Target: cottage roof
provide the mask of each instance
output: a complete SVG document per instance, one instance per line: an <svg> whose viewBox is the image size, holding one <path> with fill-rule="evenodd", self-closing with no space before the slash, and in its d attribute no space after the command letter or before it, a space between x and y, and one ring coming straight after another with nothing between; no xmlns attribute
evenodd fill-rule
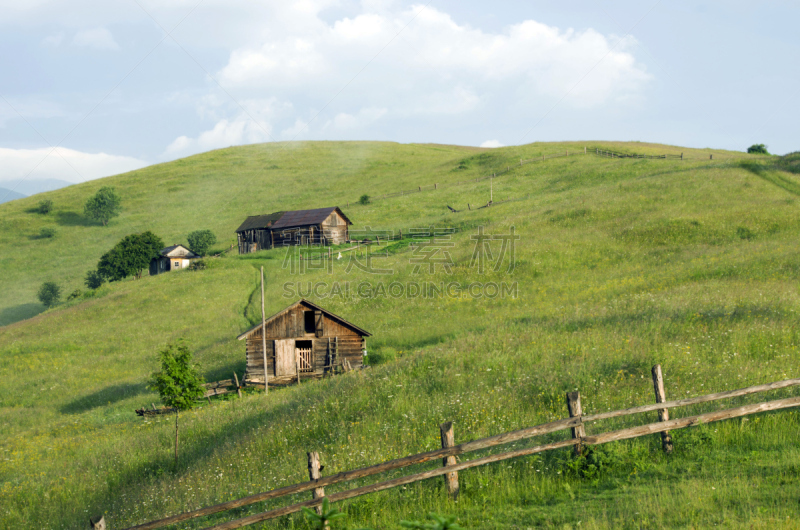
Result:
<svg viewBox="0 0 800 530"><path fill-rule="evenodd" d="M326 208L311 209L305 210L287 211L281 216L279 220L272 225L272 229L279 229L296 227L320 224L334 211L344 218L348 224L353 224L342 212L338 207L328 207Z"/></svg>
<svg viewBox="0 0 800 530"><path fill-rule="evenodd" d="M301 299L268 318L265 320L265 324L279 317L293 308L299 305L304 305L312 309L321 311L330 318L358 333L363 336L368 337L372 334L357 326L321 307L305 299ZM263 325L260 323L246 331L237 337L238 341L249 337Z"/></svg>
<svg viewBox="0 0 800 530"><path fill-rule="evenodd" d="M248 216L239 228L235 232L241 232L254 229L258 229L269 228L273 226L273 224L281 218L285 212L284 211L274 212L274 213L252 216Z"/></svg>
<svg viewBox="0 0 800 530"><path fill-rule="evenodd" d="M161 256L168 257L182 257L189 258L198 257L198 255L194 253L189 249L180 244L176 244L171 246L166 247L160 251Z"/></svg>

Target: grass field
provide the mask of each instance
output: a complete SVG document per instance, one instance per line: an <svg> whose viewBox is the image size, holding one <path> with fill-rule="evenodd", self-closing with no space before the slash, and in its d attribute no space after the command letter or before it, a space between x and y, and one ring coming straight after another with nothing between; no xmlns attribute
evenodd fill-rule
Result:
<svg viewBox="0 0 800 530"><path fill-rule="evenodd" d="M602 142L538 144L492 150L432 145L325 143L257 145L221 150L46 194L57 208L49 217L29 212L39 197L0 204L0 281L2 285L0 344L0 416L6 432L0 444L0 526L12 528L84 528L89 515L104 513L112 529L305 480L305 451L319 450L326 474L438 447L438 423L454 420L457 443L566 416L563 392L580 389L586 413L652 402L651 365L663 365L668 397L685 397L797 376L800 255L797 246L799 181L790 159L635 143ZM662 456L657 436L597 447L594 470L564 450L461 473L462 495L456 504L448 500L438 479L344 503L347 528L396 528L400 519L421 518L430 511L455 515L465 528L618 528L793 527L799 516L798 413L786 411L675 432L675 454ZM43 280L56 280L70 293L105 250L129 233L151 229L168 243L183 242L191 229L212 228L226 248L246 214L339 204L360 229L408 231L431 226L457 229L444 243L453 265L414 273L416 253L396 243L372 266L393 271L381 276L349 266L348 254L327 270L291 271L283 250L214 259L205 271L173 273L107 285L92 294L43 313L34 293ZM328 285L307 297L370 331L368 371L203 406L181 416L181 462L172 465L173 418L143 420L132 411L158 398L145 387L162 345L181 336L189 340L207 381L244 371L244 345L234 338L260 317L256 275L265 266L268 315L296 300L283 296L288 288ZM516 284L516 296L391 296L390 282L468 285ZM89 225L80 213L86 197L110 182L123 196L124 213L107 227ZM472 260L479 226L489 235L518 234L512 269L510 253L498 269L479 270ZM567 150L579 155L523 165L493 181L494 200L522 199L472 211L448 212L488 202L489 181L457 186L446 185L498 171L526 159ZM608 159L582 154L584 146L638 153L685 153L686 160ZM437 182L440 189L357 205L359 195L388 193ZM589 433L641 423L643 417L597 423ZM264 527L308 528L301 515L272 522ZM732 406L731 402L679 410L677 416ZM199 529L226 519L221 515L179 526ZM46 225L58 229L53 241L33 238ZM351 285L349 297L329 294L334 283ZM358 286L368 282L374 296L358 296ZM232 515L265 510L263 503Z"/></svg>

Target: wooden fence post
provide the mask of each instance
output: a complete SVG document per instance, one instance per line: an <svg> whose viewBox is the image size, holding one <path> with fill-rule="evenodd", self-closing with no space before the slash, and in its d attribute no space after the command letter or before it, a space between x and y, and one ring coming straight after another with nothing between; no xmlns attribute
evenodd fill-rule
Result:
<svg viewBox="0 0 800 530"><path fill-rule="evenodd" d="M239 382L238 377L235 371L233 373L234 377L234 379L237 389L238 397L240 398L242 397L241 388Z"/></svg>
<svg viewBox="0 0 800 530"><path fill-rule="evenodd" d="M307 452L309 480L317 480L321 478L319 456L318 452L314 451L312 452ZM315 499L325 497L324 488L315 488L312 493L312 498ZM316 509L317 513L321 515L322 511L321 506L317 506Z"/></svg>
<svg viewBox="0 0 800 530"><path fill-rule="evenodd" d="M262 341L262 352L264 368L265 385L264 383L265 394L268 394L268 363L266 349L265 317L265 307L264 284L264 273L262 265L260 270L261 274L261 301L262 323L261 329Z"/></svg>
<svg viewBox="0 0 800 530"><path fill-rule="evenodd" d="M567 392L566 397L569 415L571 417L578 417L582 415L582 410L580 400L580 395L578 391L573 392ZM580 439L585 437L585 429L582 423L580 425L571 428L573 439ZM579 456L581 453L581 445L579 443L574 446L574 453Z"/></svg>
<svg viewBox="0 0 800 530"><path fill-rule="evenodd" d="M89 521L91 529L100 530L106 530L106 523L103 516L99 516L91 517Z"/></svg>
<svg viewBox="0 0 800 530"><path fill-rule="evenodd" d="M713 154L710 154L710 160L713 160Z"/></svg>
<svg viewBox="0 0 800 530"><path fill-rule="evenodd" d="M652 377L654 386L654 390L656 399L656 403L661 403L666 402L662 371L660 364L658 364L652 367ZM670 454L673 449L673 442L669 431L664 431L660 433L662 443L662 447L665 453ZM669 413L668 409L658 409L658 417L660 422L669 421Z"/></svg>
<svg viewBox="0 0 800 530"><path fill-rule="evenodd" d="M683 153L681 153L680 158L682 161L683 159Z"/></svg>
<svg viewBox="0 0 800 530"><path fill-rule="evenodd" d="M587 154L587 149L588 148L584 147L584 154Z"/></svg>
<svg viewBox="0 0 800 530"><path fill-rule="evenodd" d="M440 425L441 444L442 448L447 448L455 446L453 423L449 421ZM457 499L459 491L458 476L457 472L444 474L445 484L449 495L453 500ZM456 456L443 457L443 466L445 467L456 464Z"/></svg>

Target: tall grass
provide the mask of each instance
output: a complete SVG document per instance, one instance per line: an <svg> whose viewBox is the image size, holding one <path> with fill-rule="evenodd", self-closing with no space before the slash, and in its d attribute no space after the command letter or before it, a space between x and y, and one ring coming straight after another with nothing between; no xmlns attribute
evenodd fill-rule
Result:
<svg viewBox="0 0 800 530"><path fill-rule="evenodd" d="M290 275L283 250L212 259L207 270L179 272L109 285L100 294L2 328L0 335L0 414L5 430L0 446L0 522L10 528L78 528L90 514L105 513L112 529L305 480L305 451L319 450L327 474L438 447L438 423L452 419L458 442L565 417L564 392L579 389L587 413L653 402L649 367L662 363L669 399L794 377L800 339L797 322L800 257L794 240L800 219L791 193L716 155L714 161L613 160L581 155L528 165L494 181L495 199L529 196L527 200L452 214L444 206L488 201L488 182L350 206L345 212L362 228L397 230L431 226L460 227L449 239L453 272L413 273L415 251L398 248L373 263L394 272L383 277L348 268L349 253L326 270ZM449 501L439 479L346 502L348 527L395 528L400 519L419 518L429 511L456 515L464 527L502 528L543 526L605 528L785 526L798 517L797 413L787 411L675 432L675 455L661 455L657 436L597 447L598 469L590 471L563 450L461 473L462 495L456 504ZM231 231L244 215L280 209L279 201L300 207L332 203L389 186L405 187L485 172L489 166L578 146L574 144L538 144L492 151L490 160L456 147L321 143L274 152L260 145L215 152L114 179L129 198L127 218L81 251L68 245L105 229L79 226L61 229L54 255L70 255L63 268L82 275L90 255L140 222L170 240L198 226ZM309 297L373 333L367 345L372 367L358 373L205 405L181 417L182 447L178 469L171 467L172 418L141 419L132 410L157 400L145 386L160 346L182 335L192 342L207 381L244 371L244 344L234 338L261 316L256 282L261 264L266 270L268 315L296 300L284 297L284 283L437 282L517 282L517 298ZM488 234L508 233L512 225L518 235L515 268L478 272L472 264L474 236L481 225ZM12 227L2 245L16 244L28 226L27 213L13 209L2 210ZM192 529L276 505L271 502L179 526ZM653 416L605 421L588 427L589 434L652 420ZM300 515L265 524L265 528L307 528ZM236 182L236 175L263 179L263 197L248 197L251 181ZM172 196L178 201L170 219L154 220ZM686 415L732 405L720 402L677 411ZM661 146L598 144L636 151L674 149ZM80 188L53 198L57 209L66 207ZM44 272L17 272L16 279L34 284ZM41 256L32 244L13 260ZM763 396L733 400L745 404Z"/></svg>

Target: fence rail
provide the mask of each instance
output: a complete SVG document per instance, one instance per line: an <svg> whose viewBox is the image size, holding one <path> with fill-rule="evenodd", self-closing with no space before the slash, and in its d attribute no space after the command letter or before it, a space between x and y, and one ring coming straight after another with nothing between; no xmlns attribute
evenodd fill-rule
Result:
<svg viewBox="0 0 800 530"><path fill-rule="evenodd" d="M441 426L442 448L324 477L226 502L135 526L127 530L151 530L191 519L206 516L268 500L314 490L313 499L219 524L206 530L225 530L239 528L299 511L303 508L321 505L324 495L324 487L367 477L443 458L447 461L442 467L331 494L326 497L333 502L352 498L439 476L445 475L450 495L458 495L457 471L556 449L571 447L578 453L583 445L595 445L660 433L664 450L668 452L672 450L671 430L759 413L800 406L800 396L780 399L670 420L668 414L669 409L738 397L796 386L800 386L800 379L792 379L672 401L665 401L663 378L660 365L655 365L652 372L656 403L613 411L582 415L579 392L567 393L567 404L570 417L515 431L454 445L452 423L448 422ZM568 429L573 430L569 439L486 456L459 463L450 457L520 441ZM659 422L586 436L583 425L591 422L658 410ZM319 461L317 453L309 453L309 477L319 477ZM316 468L312 468L312 462L316 462Z"/></svg>
<svg viewBox="0 0 800 530"><path fill-rule="evenodd" d="M499 177L517 168L527 164L560 158L592 153L588 148L584 147L582 152L565 150L564 153L558 153L527 159L520 159L519 164L507 165L506 171L501 169L491 174L466 180L446 183L435 183L431 185L419 186L413 189L381 194L370 196L370 200L380 200L403 196L426 191L433 191L444 187L457 186L476 183ZM661 159L685 159L683 154L671 154L653 155L622 153L596 148L594 155L612 158ZM485 206L488 206L510 201L495 201ZM356 204L359 202L354 200L351 204ZM713 154L708 157L713 160ZM349 207L352 202L346 202Z"/></svg>

